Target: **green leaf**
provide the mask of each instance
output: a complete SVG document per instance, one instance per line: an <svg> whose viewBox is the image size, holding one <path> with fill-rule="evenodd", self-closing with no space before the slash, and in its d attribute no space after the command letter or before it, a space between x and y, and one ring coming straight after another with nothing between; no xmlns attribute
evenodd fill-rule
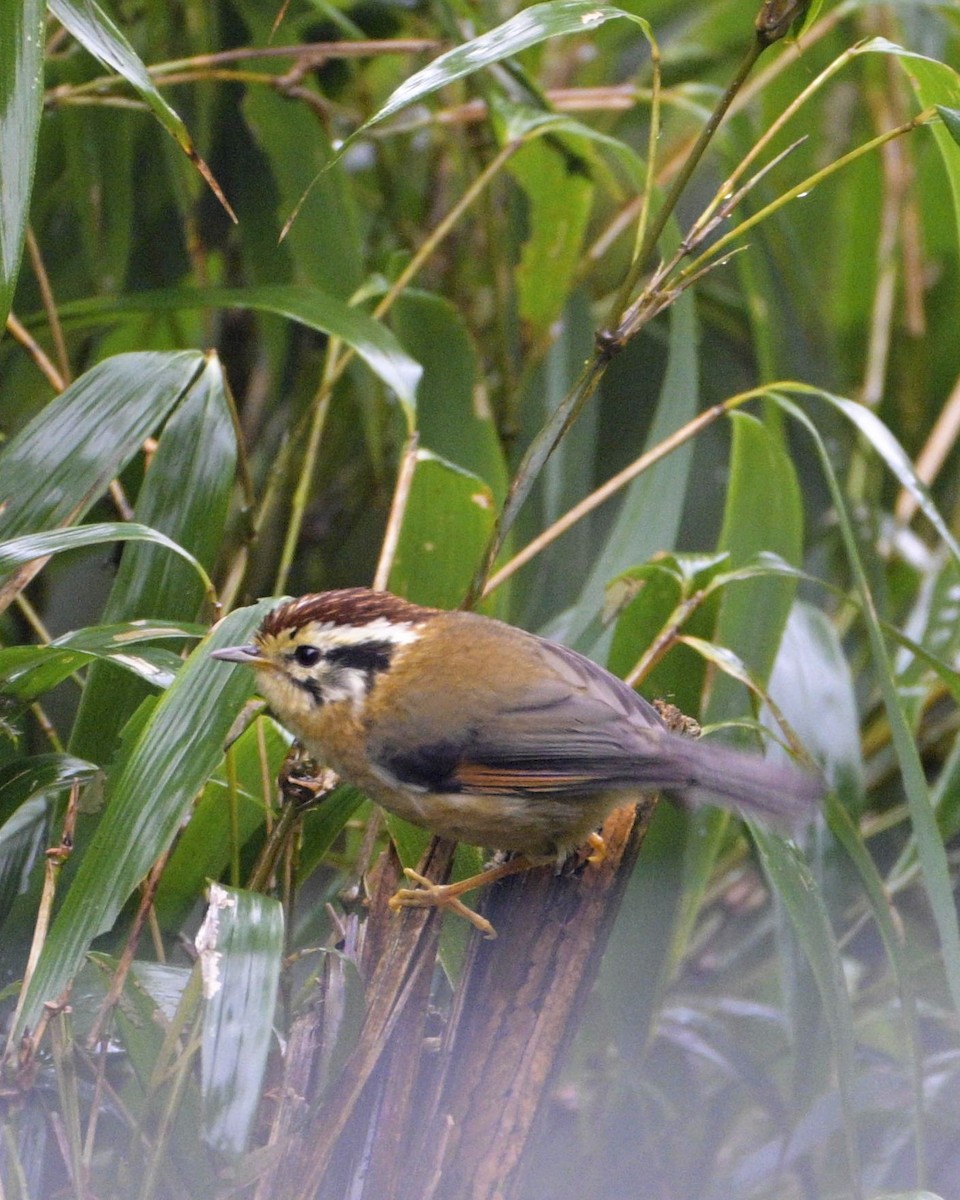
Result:
<svg viewBox="0 0 960 1200"><path fill-rule="evenodd" d="M649 33L649 24L641 18L614 6L592 4L587 0L554 0L526 8L504 23L440 56L429 65L409 78L391 94L387 101L351 138L361 135L374 125L453 82L519 53L552 37L588 32L613 19L622 17L632 21Z"/></svg>
<svg viewBox="0 0 960 1200"><path fill-rule="evenodd" d="M953 139L956 144L960 147L960 110L952 109L942 105L936 105L937 109L943 121L947 131Z"/></svg>
<svg viewBox="0 0 960 1200"><path fill-rule="evenodd" d="M422 446L452 463L477 475L490 487L498 504L503 502L507 486L507 468L493 416L478 397L479 373L477 353L462 316L455 306L443 297L407 289L398 299L392 310L391 319L403 347L422 366L423 374L417 393L417 426Z"/></svg>
<svg viewBox="0 0 960 1200"><path fill-rule="evenodd" d="M222 546L236 468L236 437L219 358L209 354L204 369L164 428L137 498L134 513L135 521L164 533L212 571ZM100 620L108 623L141 619L191 620L196 617L204 592L198 578L182 561L146 542L127 545ZM115 672L96 665L89 674L70 742L72 752L102 763L110 758L118 732L147 692L131 675L119 681Z"/></svg>
<svg viewBox="0 0 960 1200"><path fill-rule="evenodd" d="M841 1102L849 1191L854 1200L862 1195L860 1167L856 1133L857 1117L852 1091L852 1084L856 1074L853 1016L845 981L842 961L822 898L808 867L796 849L781 839L756 826L750 827L766 875L787 912L812 971L819 992L837 1060L836 1080Z"/></svg>
<svg viewBox="0 0 960 1200"><path fill-rule="evenodd" d="M44 0L17 0L12 3L0 4L0 331L4 328L14 293L29 213L43 94Z"/></svg>
<svg viewBox="0 0 960 1200"><path fill-rule="evenodd" d="M49 0L50 10L71 34L96 58L109 69L115 71L130 84L154 114L159 122L198 169L231 218L237 219L206 164L197 152L184 123L163 97L148 73L146 67L127 39L96 0Z"/></svg>
<svg viewBox="0 0 960 1200"><path fill-rule="evenodd" d="M421 367L405 353L390 330L363 310L315 288L290 285L265 285L246 288L181 289L138 293L114 299L104 298L63 304L59 311L65 322L82 321L102 322L105 315L128 315L140 312L176 312L183 309L213 308L250 309L284 317L344 341L397 396L412 414Z"/></svg>
<svg viewBox="0 0 960 1200"><path fill-rule="evenodd" d="M204 357L194 351L169 353L147 352L118 355L95 366L51 402L21 432L0 449L0 539L80 520L203 371Z"/></svg>
<svg viewBox="0 0 960 1200"><path fill-rule="evenodd" d="M455 608L462 601L493 528L494 504L490 489L484 481L425 450L417 451L417 459L396 553L389 578L389 589L415 602L445 608Z"/></svg>
<svg viewBox="0 0 960 1200"><path fill-rule="evenodd" d="M47 692L82 667L100 661L122 669L151 685L164 688L171 683L181 663L179 656L162 648L147 646L135 652L129 649L101 653L49 646L23 646L0 650L0 694L22 705L30 702Z"/></svg>
<svg viewBox="0 0 960 1200"><path fill-rule="evenodd" d="M134 522L104 522L64 529L57 529L24 535L0 543L0 576L9 573L17 566L61 552L118 541L138 541L152 543L179 556L192 567L209 596L213 594L212 582L200 562L184 548L160 532Z"/></svg>
<svg viewBox="0 0 960 1200"><path fill-rule="evenodd" d="M276 213L271 205L271 215L276 217L275 239L283 220L316 177L316 183L282 245L289 255L294 281L346 300L361 286L365 274L356 201L350 179L341 162L332 162L333 153L313 112L305 105L294 104L268 87L249 87L243 100L243 112L268 162L276 188ZM263 180L257 177L252 186L263 195ZM279 281L275 272L270 282Z"/></svg>
<svg viewBox="0 0 960 1200"><path fill-rule="evenodd" d="M302 884L313 872L327 854L349 820L366 801L364 795L355 788L341 784L319 806L312 808L304 815L300 854L297 869L298 884Z"/></svg>
<svg viewBox="0 0 960 1200"><path fill-rule="evenodd" d="M718 550L726 554L729 568L735 569L752 561L760 552L773 552L794 566L802 556L802 500L793 465L784 447L782 430L773 421L765 423L743 413L734 413L732 422L734 431L729 486ZM765 685L774 662L796 588L794 578L758 578L724 589L712 642L735 653L760 687ZM686 882L674 950L677 961L687 945L729 821L728 814L705 809L691 818L696 834L688 840L685 868ZM704 721L715 724L741 717L751 711L752 696L730 673L716 673L703 713Z"/></svg>
<svg viewBox="0 0 960 1200"><path fill-rule="evenodd" d="M960 1012L960 933L946 853L940 837L919 752L904 715L896 687L895 674L858 548L853 526L844 495L834 473L827 448L809 417L784 395L770 394L806 431L813 442L829 486L846 554L860 600L875 670L908 802L922 875L940 939L944 970L954 1006ZM912 467L894 437L878 419L862 407L828 395L824 396L881 445L886 461L896 470L901 480L910 479L911 489L923 505L923 510L947 536L952 550L956 544L925 491L917 482ZM801 389L816 395L815 389Z"/></svg>
<svg viewBox="0 0 960 1200"><path fill-rule="evenodd" d="M52 795L42 794L22 802L15 812L0 827L0 922L5 920L15 899L28 889L31 872L43 858L48 842L50 827L56 806Z"/></svg>
<svg viewBox="0 0 960 1200"><path fill-rule="evenodd" d="M931 130L941 155L953 198L954 217L960 239L960 151L956 138L956 116L960 106L960 76L954 68L948 64L906 49L882 38L874 38L857 48L860 53L871 52L887 53L894 55L910 79L922 107L936 107L942 120L931 125Z"/></svg>
<svg viewBox="0 0 960 1200"><path fill-rule="evenodd" d="M159 687L167 687L181 664L179 656L151 645L142 646L160 639L172 639L180 643L184 638L204 636L205 627L176 622L152 622L141 621L107 626L93 626L61 636L48 645L0 648L0 691L20 703L29 701L51 689L76 670L92 661L103 660L117 668L131 672Z"/></svg>
<svg viewBox="0 0 960 1200"><path fill-rule="evenodd" d="M801 742L822 769L830 785L852 806L862 799L864 787L859 721L853 678L835 627L826 615L808 603L797 600L792 607L770 678L769 689Z"/></svg>
<svg viewBox="0 0 960 1200"><path fill-rule="evenodd" d="M197 937L206 1000L202 1030L201 1077L206 1141L222 1153L239 1154L245 1149L259 1107L268 1054L273 1037L273 1022L284 942L283 911L279 902L264 895L211 885L207 915Z"/></svg>
<svg viewBox="0 0 960 1200"><path fill-rule="evenodd" d="M545 333L564 309L569 289L580 263L581 247L593 201L594 185L585 163L572 153L565 154L553 143L538 139L527 143L511 160L507 168L523 189L529 203L528 238L524 243L516 273L520 317L530 326L527 332L531 341Z"/></svg>
<svg viewBox="0 0 960 1200"><path fill-rule="evenodd" d="M718 548L729 554L729 565L733 570L752 561L759 552L772 552L793 566L801 564L803 547L803 503L793 464L784 447L782 431L773 423L763 422L745 413L731 414L733 433L729 489ZM788 578L766 578L729 588L723 592L714 641L737 653L761 686L769 678L796 589L795 581ZM705 718L715 723L744 715L750 708L741 686L724 676L715 681Z"/></svg>
<svg viewBox="0 0 960 1200"><path fill-rule="evenodd" d="M237 671L209 658L208 651L242 642L274 604L272 600L231 613L191 655L171 687L163 694L107 781L107 806L48 936L19 1013L18 1029L34 1025L43 1003L62 994L75 973L91 940L111 927L125 901L159 855L167 850L198 792L221 759L224 740L237 714L253 690L252 672Z"/></svg>
<svg viewBox="0 0 960 1200"><path fill-rule="evenodd" d="M240 849L263 827L267 808L273 801L273 793L264 795L264 780L272 788L291 741L274 721L262 717L247 729L231 747L235 788L233 793L221 769L208 781L187 825L172 852L157 891L155 909L162 928L174 932L188 916L208 881L220 879L231 860L233 830L227 816L230 804L235 804L236 835ZM267 760L261 761L261 735Z"/></svg>
<svg viewBox="0 0 960 1200"><path fill-rule="evenodd" d="M589 653L581 638L601 608L607 584L624 570L676 545L689 479L693 448L687 443L634 479L624 490L617 516L600 552L594 556L590 574L577 602L574 622L567 635ZM699 329L693 292L682 294L670 309L669 356L653 422L645 443L645 450L652 449L690 420L697 413L700 384L698 356Z"/></svg>
<svg viewBox="0 0 960 1200"><path fill-rule="evenodd" d="M27 890L32 870L42 859L48 844L50 825L57 796L72 787L87 784L97 776L99 770L95 765L61 754L45 754L16 760L0 768L0 921L4 921L16 896Z"/></svg>

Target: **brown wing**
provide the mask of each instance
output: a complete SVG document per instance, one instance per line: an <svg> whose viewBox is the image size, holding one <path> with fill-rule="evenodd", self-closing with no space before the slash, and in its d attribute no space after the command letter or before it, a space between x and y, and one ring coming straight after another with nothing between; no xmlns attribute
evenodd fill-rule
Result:
<svg viewBox="0 0 960 1200"><path fill-rule="evenodd" d="M395 780L428 791L556 795L581 794L597 787L678 785L664 752L670 740L655 710L621 681L576 652L519 632L508 647L517 668L513 677L536 681L530 686L501 686L495 695L486 694L480 684L470 685L470 671L463 671L464 682L451 692L449 679L439 696L419 682L418 691L405 687L403 710L390 710L391 738L372 736L368 744L372 758ZM428 735L440 722L423 718L423 713L442 713L443 739ZM505 653L499 641L486 653ZM430 679L430 674L417 672L416 680Z"/></svg>

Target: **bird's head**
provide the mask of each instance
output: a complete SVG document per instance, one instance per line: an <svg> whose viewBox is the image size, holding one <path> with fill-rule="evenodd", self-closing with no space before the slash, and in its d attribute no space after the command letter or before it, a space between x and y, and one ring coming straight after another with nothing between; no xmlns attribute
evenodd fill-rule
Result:
<svg viewBox="0 0 960 1200"><path fill-rule="evenodd" d="M305 719L320 706L344 700L360 706L380 673L388 670L396 650L420 639L423 627L437 611L407 602L389 593L357 588L311 594L283 603L268 614L250 644L213 651L210 657L251 666L257 671L259 689L283 722Z"/></svg>

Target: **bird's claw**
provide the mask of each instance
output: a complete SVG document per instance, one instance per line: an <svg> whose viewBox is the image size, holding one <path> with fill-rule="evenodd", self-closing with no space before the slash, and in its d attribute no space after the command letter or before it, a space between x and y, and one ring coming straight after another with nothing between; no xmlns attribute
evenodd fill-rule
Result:
<svg viewBox="0 0 960 1200"><path fill-rule="evenodd" d="M447 909L466 919L488 939L497 937L494 927L484 918L472 910L459 899L459 894L463 889L455 885L439 885L410 868L404 868L404 874L417 886L410 888L400 888L388 901L388 906L392 911L397 912L406 907L423 908L435 907Z"/></svg>

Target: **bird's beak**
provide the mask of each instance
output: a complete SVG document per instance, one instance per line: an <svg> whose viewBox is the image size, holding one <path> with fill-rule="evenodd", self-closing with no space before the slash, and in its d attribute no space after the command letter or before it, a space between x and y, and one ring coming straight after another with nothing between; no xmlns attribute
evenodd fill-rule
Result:
<svg viewBox="0 0 960 1200"><path fill-rule="evenodd" d="M267 665L267 660L261 657L259 649L255 644L242 645L224 648L210 652L210 657L224 661L238 663L251 666Z"/></svg>

